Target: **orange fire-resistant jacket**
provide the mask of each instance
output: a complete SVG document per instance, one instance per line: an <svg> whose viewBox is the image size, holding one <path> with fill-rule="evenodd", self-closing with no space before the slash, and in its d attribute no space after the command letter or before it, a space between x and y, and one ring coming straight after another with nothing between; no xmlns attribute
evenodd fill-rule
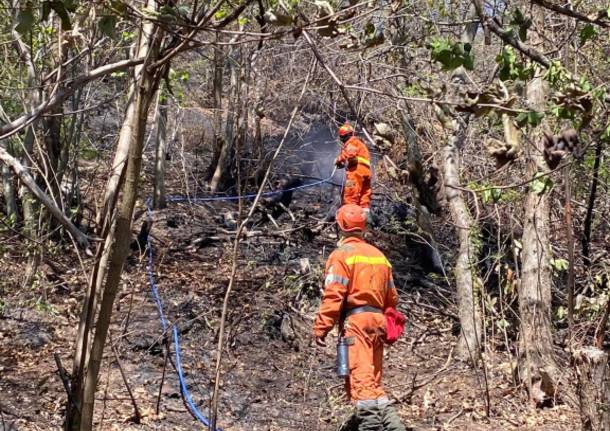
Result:
<svg viewBox="0 0 610 431"><path fill-rule="evenodd" d="M370 156L367 146L357 137L353 136L345 143L339 155L336 160L336 162L342 162L346 163L348 169L355 169L359 163L370 168Z"/></svg>
<svg viewBox="0 0 610 431"><path fill-rule="evenodd" d="M314 325L314 332L317 337L324 337L333 327L340 317L342 308L349 309L360 306L367 305L382 309L389 307L396 307L398 299L391 271L391 265L381 251L357 237L349 237L342 240L339 247L329 257L326 264L325 290L319 312Z"/></svg>

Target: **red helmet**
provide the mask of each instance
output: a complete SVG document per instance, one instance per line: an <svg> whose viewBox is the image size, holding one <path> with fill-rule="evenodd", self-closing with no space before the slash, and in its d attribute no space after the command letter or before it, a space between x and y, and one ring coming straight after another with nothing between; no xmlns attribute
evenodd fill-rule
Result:
<svg viewBox="0 0 610 431"><path fill-rule="evenodd" d="M339 227L343 232L363 231L365 230L367 218L363 208L354 204L346 204L339 208L336 214L336 220Z"/></svg>
<svg viewBox="0 0 610 431"><path fill-rule="evenodd" d="M344 123L338 130L338 135L341 137L354 135L354 130L352 126L348 123Z"/></svg>

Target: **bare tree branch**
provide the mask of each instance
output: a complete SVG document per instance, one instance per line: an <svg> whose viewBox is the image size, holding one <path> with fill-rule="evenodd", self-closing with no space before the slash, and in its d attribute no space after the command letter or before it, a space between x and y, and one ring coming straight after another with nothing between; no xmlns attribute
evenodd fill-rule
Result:
<svg viewBox="0 0 610 431"><path fill-rule="evenodd" d="M55 219L59 221L74 237L77 242L81 247L86 248L89 246L89 241L86 235L77 228L57 206L54 202L36 183L36 182L21 163L7 152L1 145L0 148L0 160L12 168L21 181L36 197L49 211Z"/></svg>
<svg viewBox="0 0 610 431"><path fill-rule="evenodd" d="M45 113L62 103L76 91L88 83L111 73L124 70L144 62L145 58L138 58L134 59L123 60L96 68L87 73L82 75L67 83L64 90L56 92L49 99L35 107L31 112L24 114L18 118L0 127L0 141L4 140L17 133L32 123Z"/></svg>
<svg viewBox="0 0 610 431"><path fill-rule="evenodd" d="M608 16L598 12L595 16L589 16L563 6L559 5L547 0L531 0L536 4L545 8L566 16L574 18L581 21L597 25L606 28L610 28L610 22Z"/></svg>

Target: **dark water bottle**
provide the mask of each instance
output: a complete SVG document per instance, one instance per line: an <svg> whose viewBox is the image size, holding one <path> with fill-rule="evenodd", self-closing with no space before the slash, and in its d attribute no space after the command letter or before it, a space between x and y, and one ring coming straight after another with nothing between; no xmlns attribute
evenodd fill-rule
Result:
<svg viewBox="0 0 610 431"><path fill-rule="evenodd" d="M349 346L345 337L340 337L337 345L337 349L336 372L339 377L345 377L349 376Z"/></svg>

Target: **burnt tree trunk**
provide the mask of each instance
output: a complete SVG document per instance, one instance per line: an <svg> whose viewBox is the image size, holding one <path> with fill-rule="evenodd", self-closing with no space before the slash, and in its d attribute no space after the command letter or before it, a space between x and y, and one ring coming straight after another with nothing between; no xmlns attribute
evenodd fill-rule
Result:
<svg viewBox="0 0 610 431"><path fill-rule="evenodd" d="M582 429L586 431L610 431L610 386L608 376L608 353L593 347L588 347L575 352L574 357L578 380L577 390L580 406L580 413L582 425Z"/></svg>

